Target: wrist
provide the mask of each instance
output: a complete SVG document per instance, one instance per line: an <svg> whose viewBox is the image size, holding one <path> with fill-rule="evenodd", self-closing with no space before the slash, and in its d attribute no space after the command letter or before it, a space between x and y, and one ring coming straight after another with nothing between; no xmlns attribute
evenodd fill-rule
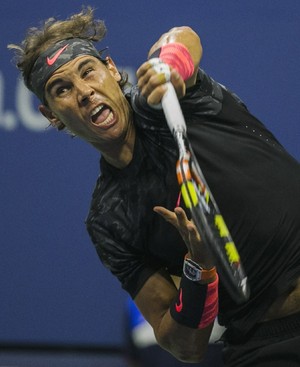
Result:
<svg viewBox="0 0 300 367"><path fill-rule="evenodd" d="M199 265L199 263L191 259L188 254L185 257L183 265L183 272L184 276L188 278L190 280L195 282L208 283L214 281L216 278L217 271L215 266L211 266L207 267Z"/></svg>
<svg viewBox="0 0 300 367"><path fill-rule="evenodd" d="M157 57L164 63L170 66L176 70L183 79L185 81L191 78L194 74L195 68L192 57L189 51L186 46L180 43L176 42L172 42L164 45L153 53L149 58Z"/></svg>
<svg viewBox="0 0 300 367"><path fill-rule="evenodd" d="M202 329L212 324L217 316L218 312L218 276L216 273L215 281L205 284L189 280L185 275L182 276L178 294L174 301L170 307L170 313L173 319L183 325L195 329Z"/></svg>

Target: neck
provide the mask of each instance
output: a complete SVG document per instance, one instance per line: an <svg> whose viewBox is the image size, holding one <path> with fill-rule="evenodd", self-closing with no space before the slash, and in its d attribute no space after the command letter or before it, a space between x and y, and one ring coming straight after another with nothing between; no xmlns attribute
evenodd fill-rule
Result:
<svg viewBox="0 0 300 367"><path fill-rule="evenodd" d="M121 169L125 168L131 161L133 157L134 146L135 142L135 130L133 124L131 124L128 130L125 138L122 143L118 145L117 141L112 147L112 144L108 147L101 149L101 154L104 159L111 165L116 168ZM93 144L96 148L98 147Z"/></svg>

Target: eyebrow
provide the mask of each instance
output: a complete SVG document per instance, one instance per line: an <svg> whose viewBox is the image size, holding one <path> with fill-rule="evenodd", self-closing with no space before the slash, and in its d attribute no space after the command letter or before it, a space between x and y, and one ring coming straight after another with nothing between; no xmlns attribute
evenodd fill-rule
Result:
<svg viewBox="0 0 300 367"><path fill-rule="evenodd" d="M64 79L62 78L56 78L56 79L49 83L49 84L46 89L46 90L49 95L53 87L55 87L55 85L60 83L64 81ZM78 68L77 66L77 71L80 72L85 65L91 62L94 63L95 63L95 59L93 58L88 58L79 63Z"/></svg>

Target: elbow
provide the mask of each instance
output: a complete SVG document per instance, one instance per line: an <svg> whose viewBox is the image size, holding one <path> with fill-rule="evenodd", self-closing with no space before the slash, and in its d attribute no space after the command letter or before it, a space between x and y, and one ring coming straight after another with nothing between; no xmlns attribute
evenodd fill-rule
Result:
<svg viewBox="0 0 300 367"><path fill-rule="evenodd" d="M167 339L163 340L164 339L156 339L161 348L165 349L167 351L171 354L178 360L185 363L198 363L203 361L207 349L207 345L205 346L197 343L191 342L187 343L186 340L175 340L177 341Z"/></svg>
<svg viewBox="0 0 300 367"><path fill-rule="evenodd" d="M203 361L205 354L200 350L193 350L193 351L185 349L181 349L175 348L177 349L169 350L169 351L176 359L184 363L199 363Z"/></svg>
<svg viewBox="0 0 300 367"><path fill-rule="evenodd" d="M201 353L195 353L191 354L186 352L187 351L181 351L180 353L174 354L173 354L176 359L182 362L187 363L200 363L203 361L204 357L205 356Z"/></svg>

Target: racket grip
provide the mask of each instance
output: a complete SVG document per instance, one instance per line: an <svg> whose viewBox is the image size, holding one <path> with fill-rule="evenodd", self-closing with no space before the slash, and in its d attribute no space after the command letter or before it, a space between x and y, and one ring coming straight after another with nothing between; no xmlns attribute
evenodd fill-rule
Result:
<svg viewBox="0 0 300 367"><path fill-rule="evenodd" d="M174 88L171 82L166 82L167 90L163 97L161 102L162 106L169 128L174 135L176 131L186 135L186 125L184 117Z"/></svg>

